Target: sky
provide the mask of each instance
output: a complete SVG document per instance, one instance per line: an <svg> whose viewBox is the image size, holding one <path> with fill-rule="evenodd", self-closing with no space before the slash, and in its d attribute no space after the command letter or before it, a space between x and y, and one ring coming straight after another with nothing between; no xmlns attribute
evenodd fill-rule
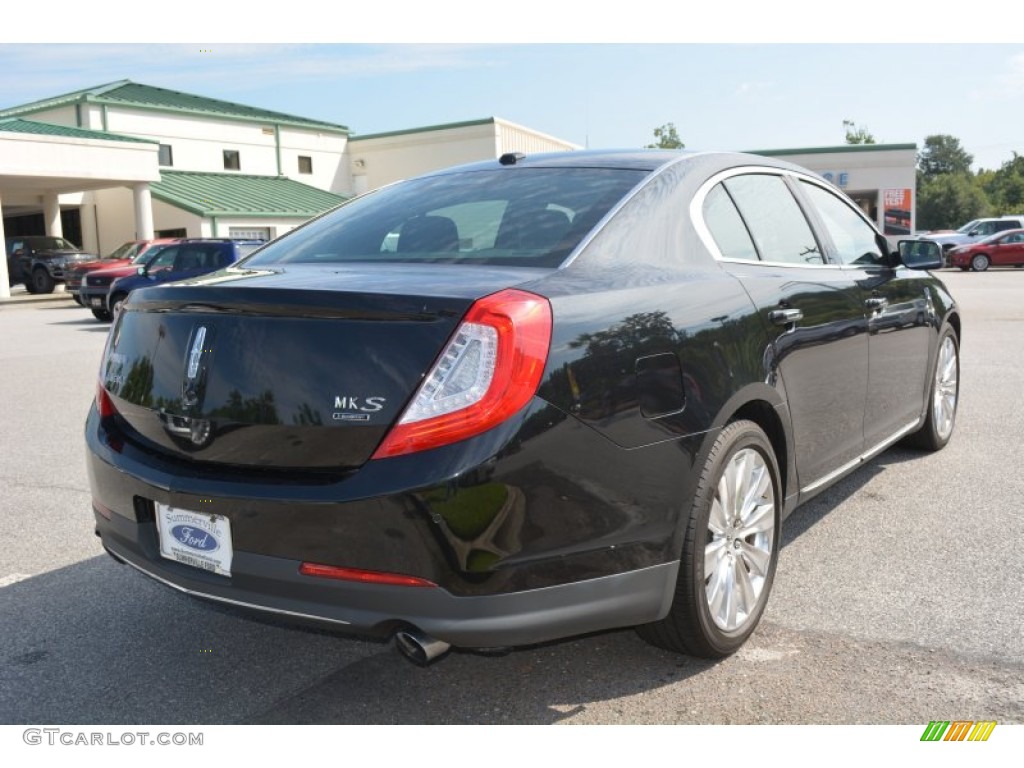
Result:
<svg viewBox="0 0 1024 768"><path fill-rule="evenodd" d="M123 79L342 124L363 134L496 116L592 148L638 147L653 141L653 128L672 121L688 149L750 150L839 145L845 141L844 119L868 129L878 142L922 144L927 134L953 134L975 158L975 167L997 168L1024 145L1024 37L941 45L922 40L957 38L950 25L935 25L945 34L936 34L912 12L886 27L871 19L898 12L869 0L848 23L800 27L785 23L787 6L823 8L797 0L773 4L776 13L763 22L756 13L734 28L722 23L723 14L662 16L637 14L620 19L591 14L589 27L533 0L487 6L488 17L467 15L462 26L439 28L438 21L458 18L458 6L481 8L454 0L431 4L422 27L405 10L429 7L397 0L357 19L344 4L315 1L282 25L305 42L274 42L275 26L258 17L242 27L212 20L222 43L196 39L195 25L169 29L155 41L144 41L150 22L119 26L86 14L80 28L69 3L47 36L27 45L0 41L0 73L16 74L0 78L0 108ZM359 38L359 30L377 30L366 39L328 44L316 38L320 29L335 30L337 39ZM515 22L507 9L518 8L534 23ZM196 15L211 22L208 7ZM891 29L905 30L898 36L882 34ZM390 15L401 22L381 24Z"/></svg>

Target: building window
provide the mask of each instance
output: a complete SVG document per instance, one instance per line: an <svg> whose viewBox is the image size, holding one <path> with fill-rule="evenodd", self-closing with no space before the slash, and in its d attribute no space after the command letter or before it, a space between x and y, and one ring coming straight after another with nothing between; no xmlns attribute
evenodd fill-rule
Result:
<svg viewBox="0 0 1024 768"><path fill-rule="evenodd" d="M223 150L224 166L224 170L240 170L240 153L236 150Z"/></svg>
<svg viewBox="0 0 1024 768"><path fill-rule="evenodd" d="M298 169L300 174L312 174L312 158L309 156L298 156Z"/></svg>
<svg viewBox="0 0 1024 768"><path fill-rule="evenodd" d="M160 166L173 167L173 154L171 145L159 144L159 150L158 161Z"/></svg>

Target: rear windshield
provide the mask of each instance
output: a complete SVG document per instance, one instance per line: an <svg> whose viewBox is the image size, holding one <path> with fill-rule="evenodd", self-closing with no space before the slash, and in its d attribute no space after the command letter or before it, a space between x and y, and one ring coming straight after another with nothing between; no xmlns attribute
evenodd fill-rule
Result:
<svg viewBox="0 0 1024 768"><path fill-rule="evenodd" d="M391 262L432 262L557 267L605 214L647 174L643 171L616 169L533 169L478 171L416 179L387 187L358 199L267 245L243 263L247 267L294 263Z"/></svg>

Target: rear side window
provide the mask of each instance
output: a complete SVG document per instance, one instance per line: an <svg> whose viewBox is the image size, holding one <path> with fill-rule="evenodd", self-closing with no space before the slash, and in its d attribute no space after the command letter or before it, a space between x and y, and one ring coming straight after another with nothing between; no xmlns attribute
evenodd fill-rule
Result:
<svg viewBox="0 0 1024 768"><path fill-rule="evenodd" d="M718 184L709 193L704 202L703 211L705 221L724 259L731 259L758 261L758 255L747 229L734 204L722 185Z"/></svg>
<svg viewBox="0 0 1024 768"><path fill-rule="evenodd" d="M805 265L819 265L824 263L821 251L809 225L792 194L781 177L767 174L751 174L729 178L723 182L747 226L761 257L764 261Z"/></svg>
<svg viewBox="0 0 1024 768"><path fill-rule="evenodd" d="M615 169L529 168L513 170L477 171L416 179L385 188L356 200L270 244L244 262L251 267L282 263L397 262L432 262L557 267L603 216L648 174L644 171Z"/></svg>

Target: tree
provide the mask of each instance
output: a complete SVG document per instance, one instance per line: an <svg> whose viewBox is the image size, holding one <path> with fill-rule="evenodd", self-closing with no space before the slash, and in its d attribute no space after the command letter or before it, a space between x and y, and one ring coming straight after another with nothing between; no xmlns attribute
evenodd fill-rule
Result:
<svg viewBox="0 0 1024 768"><path fill-rule="evenodd" d="M843 124L845 131L845 140L847 144L855 145L856 144L876 144L875 138L869 131L867 126L858 126L851 120L843 120Z"/></svg>
<svg viewBox="0 0 1024 768"><path fill-rule="evenodd" d="M1007 161L996 171L981 171L976 178L979 185L986 193L994 209L1004 214L1024 212L1024 157L1014 152L1011 160Z"/></svg>
<svg viewBox="0 0 1024 768"><path fill-rule="evenodd" d="M686 146L679 137L674 123L670 122L656 128L653 131L656 143L645 145L645 148L660 149L681 149Z"/></svg>
<svg viewBox="0 0 1024 768"><path fill-rule="evenodd" d="M918 170L923 178L928 179L938 175L954 173L961 174L970 174L973 157L962 148L959 139L950 135L941 134L927 136L924 141L924 147L918 155Z"/></svg>
<svg viewBox="0 0 1024 768"><path fill-rule="evenodd" d="M989 200L984 192L969 174L959 173L944 173L927 179L918 189L917 212L917 224L919 228L928 230L959 227L972 219L988 215L990 208Z"/></svg>

